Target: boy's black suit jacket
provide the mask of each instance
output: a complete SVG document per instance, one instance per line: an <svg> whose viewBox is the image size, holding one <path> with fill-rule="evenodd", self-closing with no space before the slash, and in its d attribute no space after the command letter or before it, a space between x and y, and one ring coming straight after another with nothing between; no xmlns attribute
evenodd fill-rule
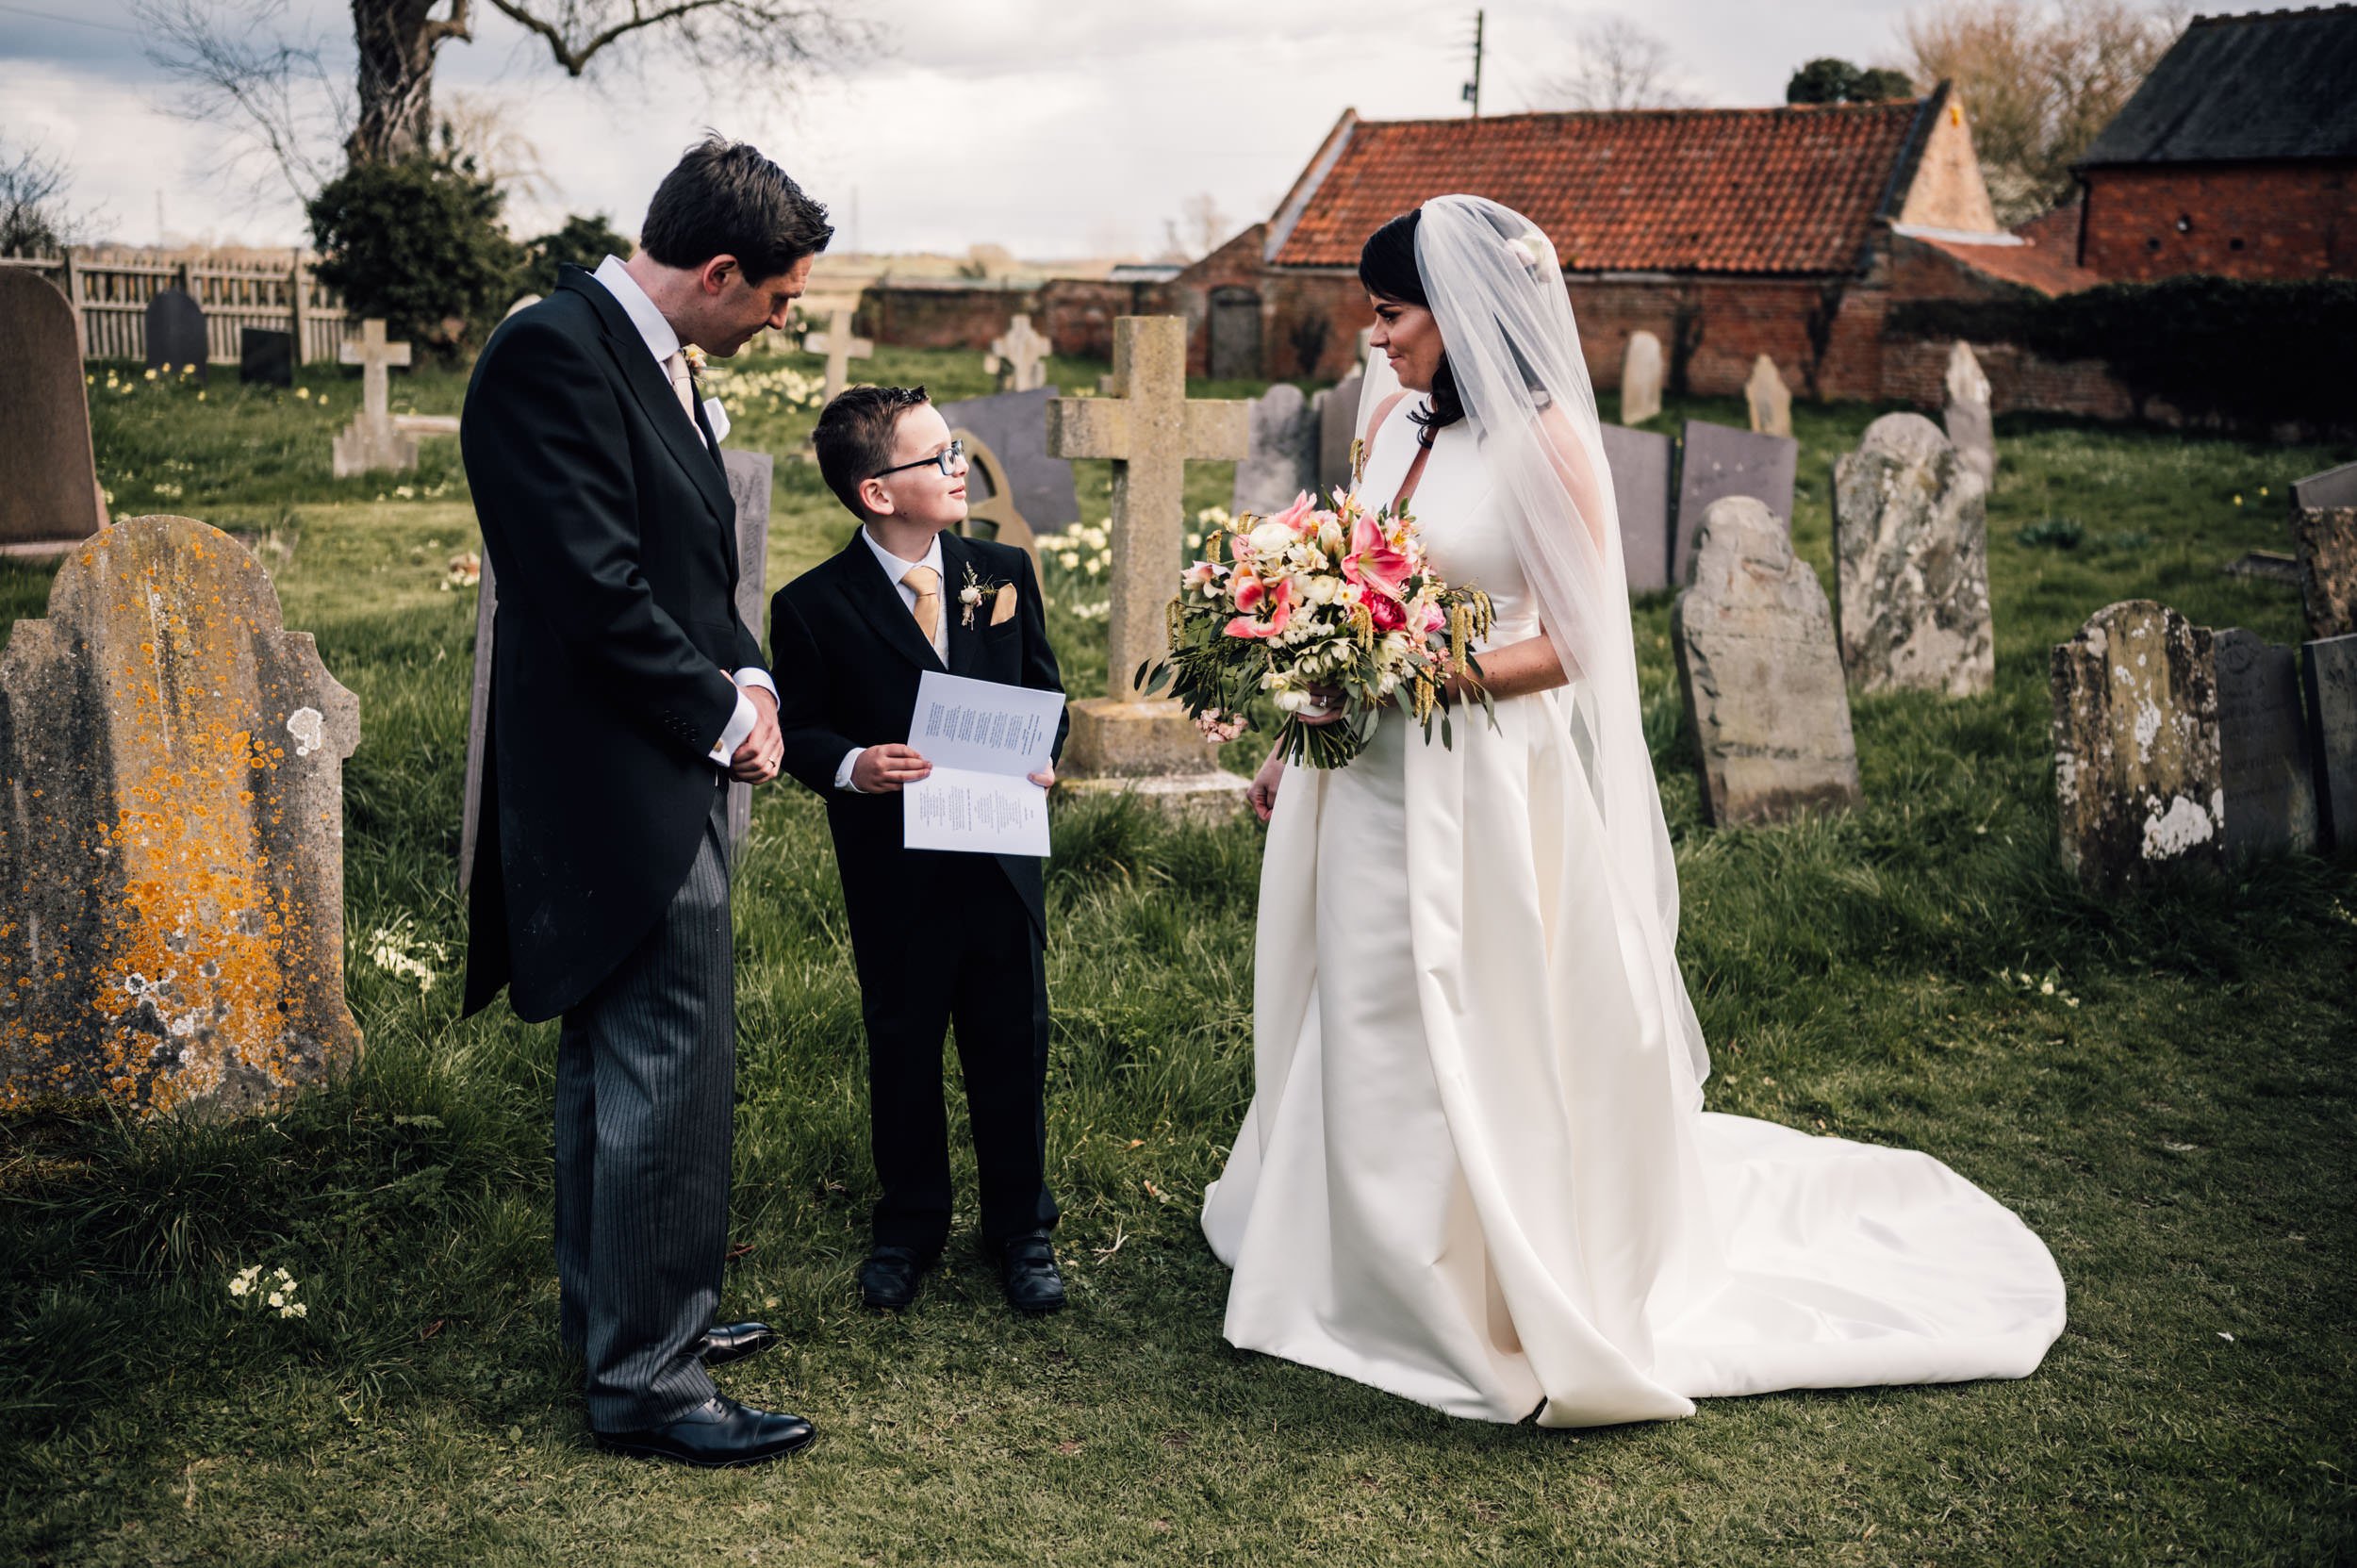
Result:
<svg viewBox="0 0 2357 1568"><path fill-rule="evenodd" d="M765 667L758 641L733 607L738 563L733 500L700 410L693 422L621 305L585 271L568 266L550 298L505 320L486 345L471 377L461 426L462 455L499 589L476 867L472 878L465 1010L475 1011L509 983L514 1010L530 1021L556 1015L584 999L649 933L686 878L712 807L718 769L707 757L735 709L734 669Z"/></svg>
<svg viewBox="0 0 2357 1568"><path fill-rule="evenodd" d="M903 848L904 797L899 793L856 794L834 786L845 752L855 747L909 741L921 672L945 668L866 542L856 531L840 553L782 588L771 600L771 648L780 688L784 770L825 798L855 945L862 947L909 932L903 920L944 863L973 860L971 855ZM942 598L948 623L948 672L980 680L1061 692L1061 676L1047 635L1040 588L1029 555L1020 549L944 533ZM1040 857L998 854L997 861L1045 940L1044 880ZM992 596L986 593L968 629L959 599L969 567L979 583L1014 585L1017 605L1012 619L991 626ZM1068 712L1060 719L1054 751L1060 757L1069 724Z"/></svg>

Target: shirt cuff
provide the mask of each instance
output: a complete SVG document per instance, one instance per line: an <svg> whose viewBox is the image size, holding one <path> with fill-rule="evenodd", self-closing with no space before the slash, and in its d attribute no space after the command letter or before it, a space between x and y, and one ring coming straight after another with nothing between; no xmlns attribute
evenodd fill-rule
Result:
<svg viewBox="0 0 2357 1568"><path fill-rule="evenodd" d="M783 699L769 672L757 667L747 667L734 671L734 681L740 687L756 686L766 691L775 699Z"/></svg>
<svg viewBox="0 0 2357 1568"><path fill-rule="evenodd" d="M758 720L758 713L750 699L740 690L737 696L735 709L717 743L708 754L709 760L724 767L730 766L735 751L752 732Z"/></svg>
<svg viewBox="0 0 2357 1568"><path fill-rule="evenodd" d="M836 771L834 786L838 789L855 793L862 793L852 782L856 762L865 748L853 748L846 753Z"/></svg>

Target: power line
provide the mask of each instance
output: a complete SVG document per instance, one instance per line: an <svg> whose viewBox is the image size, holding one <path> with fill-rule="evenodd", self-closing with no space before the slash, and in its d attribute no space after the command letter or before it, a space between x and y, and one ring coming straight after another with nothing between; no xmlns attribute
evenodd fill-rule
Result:
<svg viewBox="0 0 2357 1568"><path fill-rule="evenodd" d="M0 11L48 21L115 32L130 36L140 36L138 29L119 25L101 22L10 4L0 3Z"/></svg>

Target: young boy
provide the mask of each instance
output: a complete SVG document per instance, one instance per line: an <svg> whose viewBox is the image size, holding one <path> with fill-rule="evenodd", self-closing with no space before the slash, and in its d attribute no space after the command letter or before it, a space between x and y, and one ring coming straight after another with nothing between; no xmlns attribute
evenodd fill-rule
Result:
<svg viewBox="0 0 2357 1568"><path fill-rule="evenodd" d="M873 1248L859 1276L864 1300L874 1309L904 1309L947 1241L952 1206L941 1067L945 1030L953 1025L979 1165L981 1239L1017 1311L1053 1312L1065 1301L1047 1232L1059 1215L1044 1179L1044 1089L1048 1046L1043 875L1040 858L903 849L903 786L929 775L928 761L906 743L923 670L1061 692L1035 574L1026 552L952 533L966 515L965 461L924 389L858 386L825 407L813 436L822 477L862 526L839 553L773 596L771 631L785 770L826 799L851 935L868 1045L873 1152L882 1195L873 1213Z"/></svg>

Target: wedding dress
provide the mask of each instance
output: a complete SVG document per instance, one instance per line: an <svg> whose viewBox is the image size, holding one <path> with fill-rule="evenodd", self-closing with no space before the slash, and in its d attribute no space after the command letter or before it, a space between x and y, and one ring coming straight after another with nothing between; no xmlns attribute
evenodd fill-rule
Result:
<svg viewBox="0 0 2357 1568"><path fill-rule="evenodd" d="M1256 949L1256 1094L1223 1176L1207 1193L1202 1223L1214 1252L1234 1270L1224 1329L1232 1344L1329 1371L1465 1417L1581 1427L1687 1415L1695 1398L1789 1389L2019 1378L2033 1371L2064 1325L2064 1285L2046 1247L2014 1214L1934 1158L1700 1110L1706 1058L1669 951L1675 894L1645 883L1654 850L1627 840L1659 817L1651 779L1603 781L1634 745L1634 670L1608 656L1609 594L1568 609L1591 621L1572 685L1498 701L1493 730L1474 708L1458 713L1451 747L1388 714L1366 751L1342 769L1287 768L1267 835ZM1490 647L1554 631L1528 568L1562 571L1517 534L1516 508L1547 492L1485 446L1477 419L1441 430L1411 503L1436 571L1490 592L1498 614ZM1390 503L1416 454L1411 395L1372 431L1361 499ZM1580 569L1608 575L1628 636L1615 530ZM1484 203L1478 216L1508 235L1522 220ZM1510 359L1521 381L1538 383L1527 344ZM1438 308L1453 367L1467 356ZM1576 404L1561 380L1538 404Z"/></svg>

